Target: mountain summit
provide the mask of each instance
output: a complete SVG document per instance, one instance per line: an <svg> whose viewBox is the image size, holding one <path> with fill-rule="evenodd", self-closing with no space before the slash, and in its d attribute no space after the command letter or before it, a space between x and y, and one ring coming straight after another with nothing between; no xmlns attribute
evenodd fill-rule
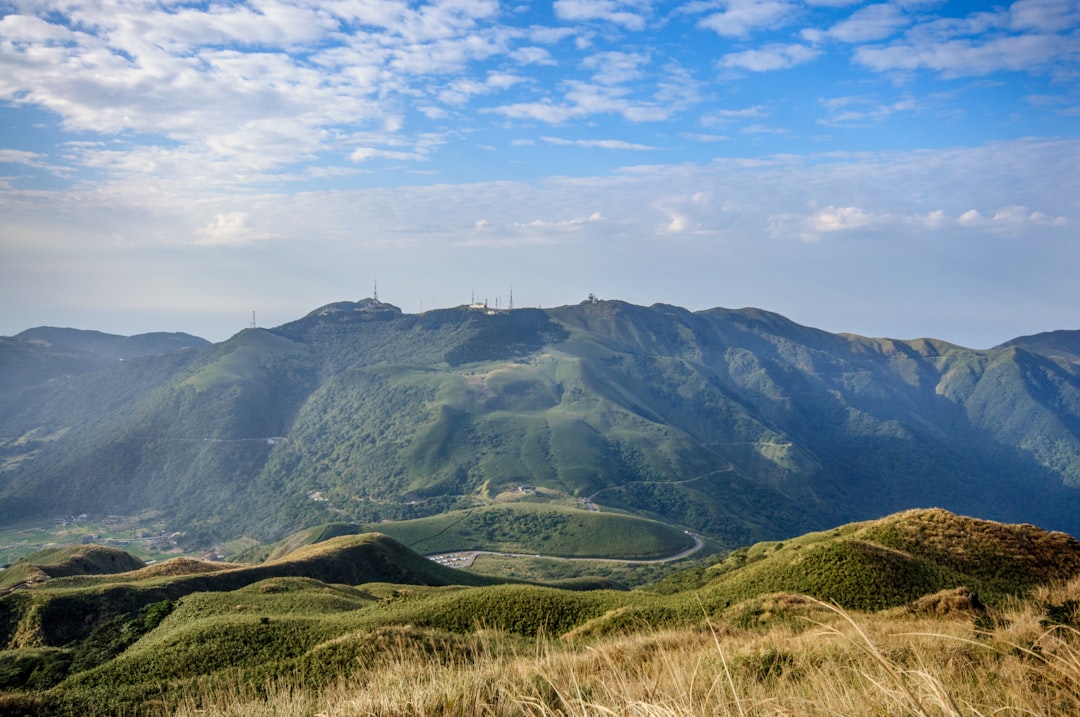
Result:
<svg viewBox="0 0 1080 717"><path fill-rule="evenodd" d="M965 514L1080 533L1080 331L1025 337L991 350L974 350L931 339L904 341L823 332L759 309L689 311L678 307L592 300L560 308L498 311L460 307L407 315L392 305L369 300L333 303L274 329L247 329L213 346L193 341L119 361L71 349L58 360L56 345L37 336L1 340L2 374L19 373L0 397L0 518L161 510L193 539L210 541L246 534L267 540L318 522L417 517L514 495L552 496L664 520L734 546L932 504Z"/></svg>

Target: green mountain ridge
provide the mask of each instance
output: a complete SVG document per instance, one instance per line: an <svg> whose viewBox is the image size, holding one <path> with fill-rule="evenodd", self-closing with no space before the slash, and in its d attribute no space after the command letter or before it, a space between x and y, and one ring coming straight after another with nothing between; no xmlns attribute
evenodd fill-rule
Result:
<svg viewBox="0 0 1080 717"><path fill-rule="evenodd" d="M825 333L758 309L691 311L663 304L645 307L614 301L489 313L461 307L408 315L387 304L365 300L330 304L275 329L248 329L219 344L133 358L69 376L48 368L30 377L20 362L20 389L0 392L0 519L160 509L193 546L248 535L268 543L311 524L412 519L483 504L525 485L568 504L583 501L692 530L733 547L933 503L964 514L1080 532L1080 368L1061 357L1072 347L1080 352L1076 334L1023 338L992 350L974 350L931 339L904 341Z"/></svg>

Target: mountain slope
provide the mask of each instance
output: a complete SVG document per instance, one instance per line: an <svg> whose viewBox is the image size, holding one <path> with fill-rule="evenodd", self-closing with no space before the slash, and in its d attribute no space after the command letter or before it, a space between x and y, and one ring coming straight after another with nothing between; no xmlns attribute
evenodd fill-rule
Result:
<svg viewBox="0 0 1080 717"><path fill-rule="evenodd" d="M778 592L806 594L850 608L878 609L910 603L921 596L963 586L972 589L985 601L1000 602L1004 596L1022 594L1036 586L1069 580L1080 573L1080 541L1066 534L1044 531L1028 524L1005 524L959 516L939 509L908 511L871 522L851 524L823 533L808 534L790 541L757 544L735 553L704 572L705 590L733 601Z"/></svg>
<svg viewBox="0 0 1080 717"><path fill-rule="evenodd" d="M267 541L317 523L417 518L494 500L527 485L543 491L529 500L585 501L686 527L734 546L933 503L966 514L1080 532L1080 367L1040 350L1036 339L984 352L929 339L907 341L829 334L758 309L691 311L667 305L643 307L615 301L490 313L459 308L409 315L387 304L366 300L331 304L273 330L245 330L221 344L118 362L0 396L0 519L55 513L165 511L191 542L204 544L245 534Z"/></svg>
<svg viewBox="0 0 1080 717"><path fill-rule="evenodd" d="M144 562L122 550L104 546L90 545L78 545L45 549L13 564L0 573L0 590L8 589L20 584L37 583L54 578L78 575L96 575L120 573L140 569Z"/></svg>
<svg viewBox="0 0 1080 717"><path fill-rule="evenodd" d="M174 601L195 593L231 592L262 581L277 578L302 578L333 584L387 583L429 586L462 585L477 586L499 584L500 580L466 573L436 564L384 535L371 533L342 536L304 547L282 557L259 565L227 566L183 559L116 574L89 574L48 580L27 590L14 591L0 597L0 646L7 648L59 647L87 637L93 630L117 616L134 612L161 601Z"/></svg>
<svg viewBox="0 0 1080 717"><path fill-rule="evenodd" d="M1050 357L1057 357L1074 364L1080 362L1080 330L1060 330L1028 336L1018 337L995 348L1019 347L1035 353Z"/></svg>
<svg viewBox="0 0 1080 717"><path fill-rule="evenodd" d="M22 332L13 338L41 346L62 347L82 352L105 359L123 360L166 353L172 351L209 346L210 341L181 332L156 332L127 336L121 336L95 331L53 327L37 327Z"/></svg>

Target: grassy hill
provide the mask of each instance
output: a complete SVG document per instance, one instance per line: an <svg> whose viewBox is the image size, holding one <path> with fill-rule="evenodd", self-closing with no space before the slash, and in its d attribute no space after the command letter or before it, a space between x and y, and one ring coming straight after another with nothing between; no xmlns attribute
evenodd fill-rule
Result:
<svg viewBox="0 0 1080 717"><path fill-rule="evenodd" d="M1 596L0 707L14 705L27 714L117 713L137 707L149 714L174 712L195 696L204 707L222 700L266 700L279 687L316 694L358 674L381 675L388 664L436 670L500 663L525 655L563 653L594 661L597 654L618 655L615 645L648 644L663 634L678 635L683 645L738 635L744 645L756 645L728 668L776 678L798 663L794 653L765 650L781 633L790 637L827 624L844 625L839 608L866 612L891 608L879 619L906 622L906 632L933 616L966 625L967 643L1006 638L1020 604L1035 621L1068 623L1080 619L1080 540L1027 525L1008 525L962 517L938 509L913 511L739 550L714 565L674 576L650 590L564 590L540 585L502 583L441 567L382 534L343 535L308 544L258 566L235 566L180 559L121 574L58 578ZM458 705L468 715L482 689ZM691 664L669 651L672 666ZM439 709L421 698L425 712Z"/></svg>
<svg viewBox="0 0 1080 717"><path fill-rule="evenodd" d="M305 546L322 542L338 536L367 532L383 533L413 550L426 554L476 550L583 558L604 558L630 560L645 560L667 557L692 547L695 543L684 531L659 522L622 514L583 510L546 503L517 502L482 506L403 521L391 521L362 525L330 523L299 531L277 542L252 548L232 558L237 562L261 562L287 555Z"/></svg>
<svg viewBox="0 0 1080 717"><path fill-rule="evenodd" d="M752 624L763 614L778 613L773 595L803 595L847 609L871 611L913 605L921 598L963 588L976 596L976 604L1002 606L1010 596L1029 595L1037 586L1063 584L1080 575L1080 541L1066 534L1045 531L1027 524L1011 525L960 516L938 509L908 511L873 521L849 524L828 531L809 533L789 540L763 542L735 550L715 565L698 567L666 577L650 591L666 597L662 601L629 607L603 616L578 630L594 635L638 629L641 624L681 624L697 622L704 613L721 615L740 625Z"/></svg>
<svg viewBox="0 0 1080 717"><path fill-rule="evenodd" d="M121 550L98 545L80 545L76 546L62 546L43 550L15 563L0 573L0 591L26 583L38 583L53 578L80 575L103 575L126 572L143 568L143 561Z"/></svg>
<svg viewBox="0 0 1080 717"><path fill-rule="evenodd" d="M371 524L367 528L382 531L417 551L432 553L479 549L503 552L539 554L551 556L628 559L651 559L673 555L692 546L694 542L682 531L667 525L626 515L582 510L542 504L521 503L450 512L431 517L398 522Z"/></svg>

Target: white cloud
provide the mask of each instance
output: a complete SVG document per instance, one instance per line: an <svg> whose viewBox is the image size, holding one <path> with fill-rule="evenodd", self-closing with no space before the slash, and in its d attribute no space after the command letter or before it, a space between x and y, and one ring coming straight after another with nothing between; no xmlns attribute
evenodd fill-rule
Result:
<svg viewBox="0 0 1080 717"><path fill-rule="evenodd" d="M888 3L878 3L861 8L853 13L850 17L833 25L823 34L832 39L847 43L859 43L884 39L893 35L900 29L908 25L911 21L896 4Z"/></svg>
<svg viewBox="0 0 1080 717"><path fill-rule="evenodd" d="M557 104L547 98L536 102L514 103L493 108L483 111L499 114L511 119L535 120L551 124L559 124L575 118L584 116L589 113L582 108L568 104Z"/></svg>
<svg viewBox="0 0 1080 717"><path fill-rule="evenodd" d="M0 148L0 164L17 164L42 169L52 169L51 165L47 161L47 157L39 153L21 150L8 149Z"/></svg>
<svg viewBox="0 0 1080 717"><path fill-rule="evenodd" d="M200 229L198 233L199 237L195 243L204 246L232 246L248 244L268 237L268 235L255 232L251 224L251 218L248 213L241 211L216 214L211 222Z"/></svg>
<svg viewBox="0 0 1080 717"><path fill-rule="evenodd" d="M660 234L691 234L702 233L706 224L715 223L715 209L712 205L712 193L708 191L698 191L689 195L669 196L655 204L658 211L667 217L667 222L660 227ZM725 206L721 208L721 212L728 210Z"/></svg>
<svg viewBox="0 0 1080 717"><path fill-rule="evenodd" d="M656 150L656 147L637 143L633 143L620 140L609 139L603 140L568 140L563 138L551 137L540 137L544 142L555 145L564 146L574 146L586 148L595 148L615 150L646 151Z"/></svg>
<svg viewBox="0 0 1080 717"><path fill-rule="evenodd" d="M991 221L997 224L1012 226L1016 226L1028 224L1043 226L1064 227L1067 223L1066 218L1049 216L1043 211L1031 211L1024 205L1014 205L1001 208L995 212Z"/></svg>
<svg viewBox="0 0 1080 717"><path fill-rule="evenodd" d="M625 27L631 30L640 30L644 28L646 18L638 3L615 0L555 0L553 7L556 17L565 22L602 21Z"/></svg>
<svg viewBox="0 0 1080 717"><path fill-rule="evenodd" d="M605 222L605 218L598 210L587 215L573 217L569 219L551 220L537 218L527 222L515 221L497 224L485 218L473 222L471 232L454 241L454 246L460 248L496 248L506 250L520 249L526 247L540 247L569 241L571 237L579 237L592 225Z"/></svg>
<svg viewBox="0 0 1080 717"><path fill-rule="evenodd" d="M883 47L862 46L855 49L854 58L857 62L877 71L928 69L940 73L947 77L987 75L998 71L1035 71L1046 68L1057 62L1075 61L1080 55L1074 39L1056 35L1020 35L979 40L964 38L935 43L916 44L902 41Z"/></svg>
<svg viewBox="0 0 1080 717"><path fill-rule="evenodd" d="M554 125L594 115L610 114L619 115L631 122L647 122L665 120L682 109L682 104L656 100L632 99L625 88L574 81L565 83L564 101L560 102L547 98L532 102L515 103L482 109L481 113L495 113L511 119L535 120Z"/></svg>
<svg viewBox="0 0 1080 717"><path fill-rule="evenodd" d="M325 153L348 153L340 140L346 131L381 128L388 136L401 132L402 105L412 104L430 117L448 117L447 107L457 107L477 95L505 90L522 80L509 72L491 72L477 81L461 78L441 83L425 98L424 78L462 72L466 66L512 50L512 42L525 39L526 33L492 24L499 10L496 0L437 0L416 6L394 1L312 3L253 0L221 5L164 7L135 0L118 0L107 8L94 3L67 2L62 9L32 5L0 19L0 101L46 108L59 115L65 129L108 135L129 133L139 140L103 153L85 148L76 154L91 166L126 176L143 168L186 170L187 174L170 174L171 181L192 182L223 181L228 187L276 173L282 181L312 175L287 169L292 163L312 161ZM566 35L562 30L530 32L529 45ZM546 63L543 49L533 47L517 57L536 63ZM374 147L393 139L384 135Z"/></svg>
<svg viewBox="0 0 1080 717"><path fill-rule="evenodd" d="M861 124L881 121L899 112L910 112L918 109L918 104L912 97L906 97L891 103L883 103L872 97L849 97L823 99L819 101L828 110L828 117L820 120L822 124L835 125L842 125Z"/></svg>
<svg viewBox="0 0 1080 717"><path fill-rule="evenodd" d="M852 231L871 227L881 219L869 214L857 207L851 206L839 207L829 206L814 213L802 221L803 229L801 236L804 241L813 241L817 239L823 234Z"/></svg>
<svg viewBox="0 0 1080 717"><path fill-rule="evenodd" d="M393 150L385 150L369 147L361 147L354 150L349 156L350 160L354 162L361 163L373 158L382 158L395 160L412 161L421 161L427 158L424 154L417 152L409 152Z"/></svg>
<svg viewBox="0 0 1080 717"><path fill-rule="evenodd" d="M548 50L540 47L531 46L514 50L509 53L511 58L522 65L539 65L554 66L558 64L557 62Z"/></svg>
<svg viewBox="0 0 1080 717"><path fill-rule="evenodd" d="M737 109L730 109L726 108L709 112L702 116L700 121L702 125L707 127L722 126L727 126L738 120L749 119L760 119L769 116L770 112L764 107L760 105Z"/></svg>
<svg viewBox="0 0 1080 717"><path fill-rule="evenodd" d="M575 226L589 223L600 222L605 219L600 212L594 212L586 217L576 217L571 219L563 220L551 221L536 219L526 223L514 223L515 227L543 228L555 228Z"/></svg>
<svg viewBox="0 0 1080 717"><path fill-rule="evenodd" d="M722 11L703 18L699 23L701 27L711 30L724 37L743 37L750 34L756 30L783 26L793 21L796 6L783 0L721 0Z"/></svg>
<svg viewBox="0 0 1080 717"><path fill-rule="evenodd" d="M926 216L922 218L922 224L928 228L936 230L944 227L947 223L947 219L944 211L939 209L929 212Z"/></svg>
<svg viewBox="0 0 1080 717"><path fill-rule="evenodd" d="M1080 60L1080 50L1074 33L1080 26L1080 6L1073 0L1020 0L1008 8L969 14L962 18L933 18L915 24L905 33L904 37L886 45L867 45L854 49L855 61L877 71L896 71L929 70L947 77L980 76L1002 71L1038 72L1057 71ZM887 25L886 11L880 11Z"/></svg>
<svg viewBox="0 0 1080 717"><path fill-rule="evenodd" d="M731 138L727 135L721 135L705 133L681 133L680 136L693 141L706 143L727 141Z"/></svg>
<svg viewBox="0 0 1080 717"><path fill-rule="evenodd" d="M958 219L958 223L962 226L968 227L977 226L983 223L985 220L981 213L974 209L969 209L961 214Z"/></svg>
<svg viewBox="0 0 1080 717"><path fill-rule="evenodd" d="M647 55L640 53L616 52L604 52L589 56L584 61L584 66L594 71L593 80L601 84L610 85L622 84L642 77L643 73L642 68L648 65L650 60Z"/></svg>
<svg viewBox="0 0 1080 717"><path fill-rule="evenodd" d="M508 89L520 83L525 82L525 78L511 73L493 71L488 73L487 77L482 82L464 78L451 82L447 88L437 94L439 101L452 105L459 106L466 104L473 96L490 94Z"/></svg>
<svg viewBox="0 0 1080 717"><path fill-rule="evenodd" d="M768 44L759 49L748 50L724 55L719 62L720 67L727 69L735 69L762 72L785 69L811 61L821 54L820 50L805 45L795 44Z"/></svg>
<svg viewBox="0 0 1080 717"><path fill-rule="evenodd" d="M1007 205L996 210L989 217L975 209L969 209L961 213L954 221L957 226L970 229L975 228L1011 233L1033 227L1046 228L1062 228L1071 224L1066 216L1054 216L1040 210L1031 210L1023 205ZM933 228L940 228L947 225L950 221L942 210L938 210L925 217L925 224Z"/></svg>
<svg viewBox="0 0 1080 717"><path fill-rule="evenodd" d="M1019 30L1032 30L1049 33L1060 32L1074 27L1080 23L1080 5L1074 0L1019 0L1011 4L1009 12L1012 27Z"/></svg>

